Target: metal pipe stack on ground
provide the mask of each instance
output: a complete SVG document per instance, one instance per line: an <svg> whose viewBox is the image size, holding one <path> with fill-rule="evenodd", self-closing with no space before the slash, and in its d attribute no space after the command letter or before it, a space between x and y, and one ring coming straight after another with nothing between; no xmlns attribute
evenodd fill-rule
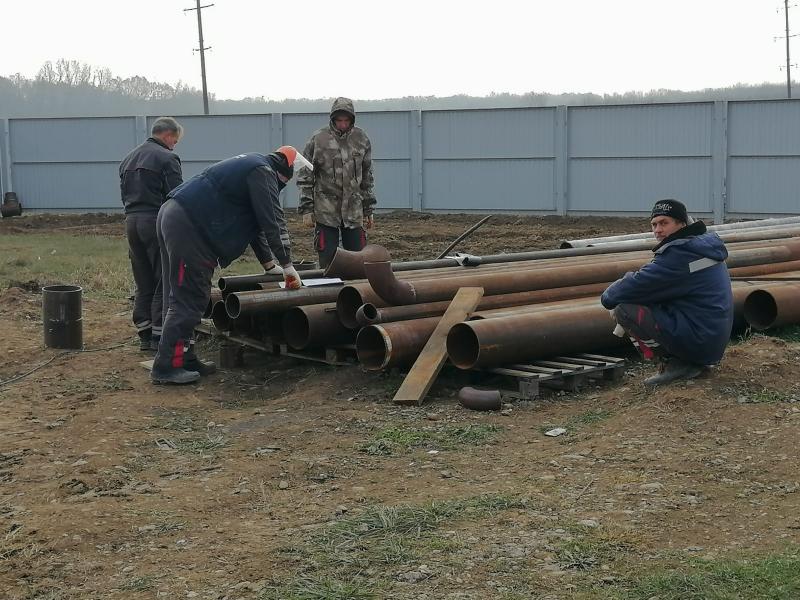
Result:
<svg viewBox="0 0 800 600"><path fill-rule="evenodd" d="M387 250L374 245L359 253L338 250L336 269L329 268L325 273L346 279L346 285L310 287L295 291L276 289L274 282L257 282L268 289L224 293L224 304L214 305L221 326L246 337L280 339L291 347L302 350L351 343L355 337L358 358L368 370L410 365L416 358L460 287L483 287L485 296L471 320L454 326L447 344L455 364L466 368L573 352L584 352L629 342L611 335L613 324L597 299L610 282L650 261L653 239L641 239L566 250L547 250L483 257L464 266L454 259L390 263ZM728 241L730 274L737 277L761 276L800 268L800 218L767 222L720 232ZM767 285L733 283L738 315L748 294ZM366 276L367 281L349 279ZM753 307L761 295L754 295Z"/></svg>

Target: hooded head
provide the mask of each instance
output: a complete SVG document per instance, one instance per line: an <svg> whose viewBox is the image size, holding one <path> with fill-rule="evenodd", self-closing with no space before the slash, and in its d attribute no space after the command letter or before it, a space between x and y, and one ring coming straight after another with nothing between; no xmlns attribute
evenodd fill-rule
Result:
<svg viewBox="0 0 800 600"><path fill-rule="evenodd" d="M331 126L336 130L342 133L349 131L355 125L355 117L354 106L352 100L342 97L338 97L333 103L330 113L330 118Z"/></svg>

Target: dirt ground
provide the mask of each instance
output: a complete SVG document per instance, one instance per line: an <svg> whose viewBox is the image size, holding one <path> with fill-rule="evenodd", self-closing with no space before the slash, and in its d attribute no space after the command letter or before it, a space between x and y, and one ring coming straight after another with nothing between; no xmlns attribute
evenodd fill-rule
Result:
<svg viewBox="0 0 800 600"><path fill-rule="evenodd" d="M547 392L537 401L508 404L500 413L474 413L459 407L456 396L464 376L445 372L422 408L396 407L390 399L403 377L249 353L246 368L220 370L195 387L152 387L132 335L128 303L84 298L84 343L91 352L67 353L42 348L41 298L34 284L0 290L3 338L0 348L0 383L44 365L20 380L0 385L0 597L11 599L155 598L250 599L329 598L466 599L668 597L642 592L641 575L691 565L693 560L765 556L786 551L800 541L800 486L797 473L800 414L800 342L754 334L731 346L721 366L708 377L649 393L640 384L651 368L633 360L621 381L593 386L576 393ZM646 220L510 217L495 217L459 249L479 253L555 247L561 239L644 230ZM387 246L396 259L431 258L479 217L472 215L379 214L372 240ZM121 217L99 215L39 216L0 220L0 235L31 232L72 232L76 235L122 235ZM290 223L300 257L312 257L307 235L293 216ZM546 437L543 432L558 425L568 429L561 437ZM215 359L214 342L204 342L200 353Z"/></svg>

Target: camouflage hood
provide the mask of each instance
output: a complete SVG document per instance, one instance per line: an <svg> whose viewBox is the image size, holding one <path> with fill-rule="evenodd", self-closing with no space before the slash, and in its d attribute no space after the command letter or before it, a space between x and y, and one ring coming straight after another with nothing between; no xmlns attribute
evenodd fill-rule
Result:
<svg viewBox="0 0 800 600"><path fill-rule="evenodd" d="M331 126L334 127L333 120L334 114L337 112L346 112L352 119L354 127L356 119L353 102L350 98L338 97L333 103L330 113L330 118Z"/></svg>

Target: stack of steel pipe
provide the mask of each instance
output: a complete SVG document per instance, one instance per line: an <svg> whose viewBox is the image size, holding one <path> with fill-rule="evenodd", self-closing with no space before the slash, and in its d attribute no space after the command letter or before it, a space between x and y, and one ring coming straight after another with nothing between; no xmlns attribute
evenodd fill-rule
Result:
<svg viewBox="0 0 800 600"><path fill-rule="evenodd" d="M297 291L280 289L276 276L256 275L221 278L209 311L217 327L236 336L287 345L301 350L355 343L359 359L368 370L410 365L418 354L460 287L480 286L485 294L472 319L454 326L447 346L453 363L466 368L572 352L589 351L626 342L611 335L613 327L607 312L599 304L599 296L612 281L652 260L653 237L603 241L598 244L560 250L543 250L478 257L464 256L425 261L390 262L388 252L380 246L369 246L359 253L339 249L329 269L303 272L303 278L332 277L342 280L333 285L305 287ZM728 266L732 276L751 277L800 270L800 218L792 220L770 220L719 230L729 249ZM734 283L738 314L742 314L746 293L770 285ZM782 308L779 321L789 312Z"/></svg>

